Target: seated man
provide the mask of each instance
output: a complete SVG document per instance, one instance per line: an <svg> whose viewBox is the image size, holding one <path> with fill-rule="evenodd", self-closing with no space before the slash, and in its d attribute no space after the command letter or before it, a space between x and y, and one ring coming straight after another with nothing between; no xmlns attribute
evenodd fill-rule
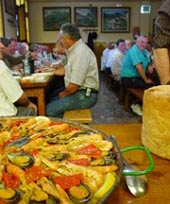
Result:
<svg viewBox="0 0 170 204"><path fill-rule="evenodd" d="M111 42L107 42L105 46L105 48L102 53L101 62L101 71L104 71L106 67L107 60L109 56L109 52L113 49L112 43Z"/></svg>
<svg viewBox="0 0 170 204"><path fill-rule="evenodd" d="M61 26L59 34L60 39L66 50L67 60L67 65L59 65L57 69L53 72L57 75L65 75L64 79L65 83L65 87L64 90L60 91L58 95L52 99L47 105L46 114L47 116L56 117L62 117L65 110L82 109L89 108L95 105L97 101L98 92L99 88L99 80L97 62L96 58L94 54L90 48L83 42L81 38L79 29L75 25L67 23Z"/></svg>
<svg viewBox="0 0 170 204"><path fill-rule="evenodd" d="M121 68L121 78L122 84L125 89L128 88L135 88L146 89L158 84L160 82L154 82L148 77L147 72L151 75L154 71L152 66L150 63L150 58L149 58L147 50L146 51L148 40L146 36L139 36L136 41L136 44L131 47L126 54L123 60Z"/></svg>
<svg viewBox="0 0 170 204"><path fill-rule="evenodd" d="M36 105L31 102L24 93L16 79L13 78L9 69L3 61L2 58L2 51L3 47L4 47L2 43L0 43L0 117L3 116L35 116L37 113L37 109Z"/></svg>
<svg viewBox="0 0 170 204"><path fill-rule="evenodd" d="M120 73L122 61L124 57L124 54L126 50L126 45L124 40L123 39L119 39L116 43L116 47L113 53L111 67L111 71L112 75L116 81L120 81Z"/></svg>
<svg viewBox="0 0 170 204"><path fill-rule="evenodd" d="M23 66L23 62L22 60L26 57L24 56L20 56L16 57L11 54L10 40L9 40L5 38L0 38L0 40L4 47L2 51L3 56L3 60L8 68L12 70L19 71Z"/></svg>

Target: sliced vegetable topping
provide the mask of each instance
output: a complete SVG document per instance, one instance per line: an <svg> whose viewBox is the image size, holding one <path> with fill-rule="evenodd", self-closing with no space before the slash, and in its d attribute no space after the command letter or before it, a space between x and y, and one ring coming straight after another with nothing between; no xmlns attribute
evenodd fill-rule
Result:
<svg viewBox="0 0 170 204"><path fill-rule="evenodd" d="M5 186L11 188L17 189L19 186L21 182L20 181L20 180L18 176L14 174L10 174L6 172L3 172L2 176L2 180Z"/></svg>
<svg viewBox="0 0 170 204"><path fill-rule="evenodd" d="M102 156L102 151L94 145L92 144L90 144L81 148L76 152L79 154L84 154L88 155L92 158L101 158Z"/></svg>
<svg viewBox="0 0 170 204"><path fill-rule="evenodd" d="M52 170L47 169L42 166L33 166L30 168L25 170L25 172L26 182L29 183L36 181L43 177L49 177L51 175L52 171Z"/></svg>
<svg viewBox="0 0 170 204"><path fill-rule="evenodd" d="M58 184L65 190L66 190L73 186L80 185L80 184L83 179L83 174L74 174L76 175L66 176L57 176L53 178L53 181Z"/></svg>
<svg viewBox="0 0 170 204"><path fill-rule="evenodd" d="M84 158L80 159L69 159L68 161L71 163L84 166L88 166L90 163L90 161L88 159Z"/></svg>

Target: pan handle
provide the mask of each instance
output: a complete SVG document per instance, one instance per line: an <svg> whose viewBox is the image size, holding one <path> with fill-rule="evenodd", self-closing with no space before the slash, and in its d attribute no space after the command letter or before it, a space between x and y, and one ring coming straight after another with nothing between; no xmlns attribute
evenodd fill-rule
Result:
<svg viewBox="0 0 170 204"><path fill-rule="evenodd" d="M148 168L144 170L135 171L129 172L123 171L123 175L126 176L139 176L147 174L151 172L154 168L154 163L152 157L148 148L144 146L138 145L136 146L131 146L120 150L121 153L125 153L129 151L136 150L141 150L145 151L146 154L149 161L149 163L150 163Z"/></svg>

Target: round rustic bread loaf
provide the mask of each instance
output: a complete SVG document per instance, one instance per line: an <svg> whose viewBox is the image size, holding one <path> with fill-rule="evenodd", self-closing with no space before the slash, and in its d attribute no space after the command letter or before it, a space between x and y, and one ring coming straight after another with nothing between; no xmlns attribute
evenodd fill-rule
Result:
<svg viewBox="0 0 170 204"><path fill-rule="evenodd" d="M143 104L143 116L142 135L142 143L147 147L148 147L151 152L163 158L170 159L170 86L168 85L159 85L161 86L156 86L149 89L145 91L144 95Z"/></svg>

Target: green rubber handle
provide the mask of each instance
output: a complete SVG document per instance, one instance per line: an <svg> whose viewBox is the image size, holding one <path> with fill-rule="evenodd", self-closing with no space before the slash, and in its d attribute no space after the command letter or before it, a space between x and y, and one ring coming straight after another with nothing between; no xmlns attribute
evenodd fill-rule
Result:
<svg viewBox="0 0 170 204"><path fill-rule="evenodd" d="M129 172L123 171L123 175L126 176L139 176L147 174L151 172L154 168L154 163L152 157L148 148L144 146L140 146L141 145L137 146L131 146L120 150L121 153L125 153L133 150L141 150L145 151L146 154L150 164L148 168L144 170L140 170L134 171L136 170Z"/></svg>

